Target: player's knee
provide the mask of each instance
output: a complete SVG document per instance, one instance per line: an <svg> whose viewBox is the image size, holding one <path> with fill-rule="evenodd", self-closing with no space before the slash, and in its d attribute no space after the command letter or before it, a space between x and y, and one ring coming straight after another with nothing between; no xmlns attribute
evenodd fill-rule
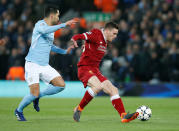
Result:
<svg viewBox="0 0 179 131"><path fill-rule="evenodd" d="M118 89L114 86L111 84L103 84L103 86L102 87L104 92L111 96L118 94L119 94Z"/></svg>
<svg viewBox="0 0 179 131"><path fill-rule="evenodd" d="M39 97L40 92L39 87L39 85L38 84L34 84L30 86L30 93L33 95L37 97Z"/></svg>
<svg viewBox="0 0 179 131"><path fill-rule="evenodd" d="M65 82L61 82L57 83L53 86L61 87L65 88L66 84L65 86Z"/></svg>
<svg viewBox="0 0 179 131"><path fill-rule="evenodd" d="M41 93L37 92L33 94L34 96L39 97L39 94Z"/></svg>
<svg viewBox="0 0 179 131"><path fill-rule="evenodd" d="M96 94L100 92L102 89L103 88L100 87L96 88Z"/></svg>
<svg viewBox="0 0 179 131"><path fill-rule="evenodd" d="M39 97L40 92L38 91L40 90L31 90L31 94L34 96Z"/></svg>
<svg viewBox="0 0 179 131"><path fill-rule="evenodd" d="M97 94L103 89L99 86L95 86L91 88L95 94Z"/></svg>
<svg viewBox="0 0 179 131"><path fill-rule="evenodd" d="M66 84L65 86L65 82L63 82L62 84L61 82L61 87L65 88Z"/></svg>
<svg viewBox="0 0 179 131"><path fill-rule="evenodd" d="M115 86L111 86L107 88L111 89L109 91L109 95L111 96L115 96L113 95L119 94L118 91L118 90Z"/></svg>
<svg viewBox="0 0 179 131"><path fill-rule="evenodd" d="M110 95L114 95L119 94L118 88L117 88L113 86L112 89L112 94Z"/></svg>

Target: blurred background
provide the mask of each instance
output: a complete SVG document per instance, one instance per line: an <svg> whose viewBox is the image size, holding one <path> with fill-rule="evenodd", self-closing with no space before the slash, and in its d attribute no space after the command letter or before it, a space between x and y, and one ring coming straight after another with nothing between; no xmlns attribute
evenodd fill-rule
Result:
<svg viewBox="0 0 179 131"><path fill-rule="evenodd" d="M1 89L12 86L11 81L21 80L24 81L24 70L25 56L27 55L31 42L31 38L34 25L39 19L43 19L43 12L45 4L52 4L59 5L60 11L60 21L64 22L75 17L80 17L80 23L70 28L65 28L55 32L55 44L62 48L67 48L70 43L69 41L74 34L81 33L91 30L93 28L102 28L107 21L115 21L119 26L119 32L117 37L113 42L108 45L108 52L101 63L100 67L102 74L112 81L115 86L119 88L121 95L143 96L172 97L179 96L179 85L177 84L179 81L179 0L0 0L0 38L4 38L6 40L6 44L0 47L0 94L3 94ZM50 65L60 72L65 81L78 81L77 74L77 64L80 58L81 52L81 48L76 48L71 55L60 55L52 52L50 58ZM79 41L80 47L83 43L83 41ZM105 95L103 92L98 95Z"/></svg>

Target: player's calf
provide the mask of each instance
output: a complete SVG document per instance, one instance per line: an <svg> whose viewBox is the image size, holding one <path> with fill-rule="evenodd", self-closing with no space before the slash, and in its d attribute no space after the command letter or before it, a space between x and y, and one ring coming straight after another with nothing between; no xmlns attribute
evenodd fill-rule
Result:
<svg viewBox="0 0 179 131"><path fill-rule="evenodd" d="M102 88L104 92L108 94L108 95L112 97L113 96L119 94L118 90L109 80L105 80L105 81L101 83Z"/></svg>

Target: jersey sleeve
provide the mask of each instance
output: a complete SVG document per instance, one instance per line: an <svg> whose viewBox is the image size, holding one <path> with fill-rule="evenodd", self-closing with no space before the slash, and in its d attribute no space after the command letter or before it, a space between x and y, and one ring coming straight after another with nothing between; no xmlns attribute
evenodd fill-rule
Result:
<svg viewBox="0 0 179 131"><path fill-rule="evenodd" d="M99 33L98 35L99 31L98 29L94 29L88 32L83 33L83 34L85 38L85 40L86 40L92 43L96 43L98 39L98 37Z"/></svg>
<svg viewBox="0 0 179 131"><path fill-rule="evenodd" d="M37 26L37 31L40 33L45 34L54 32L61 28L63 28L67 25L65 23L57 25L51 26L49 26L44 23L41 23L35 26Z"/></svg>
<svg viewBox="0 0 179 131"><path fill-rule="evenodd" d="M99 30L98 29L94 29L89 32L86 32L82 34L78 34L73 36L72 39L76 40L75 41L80 39L88 41L92 43L96 43L96 42L98 38L98 34Z"/></svg>

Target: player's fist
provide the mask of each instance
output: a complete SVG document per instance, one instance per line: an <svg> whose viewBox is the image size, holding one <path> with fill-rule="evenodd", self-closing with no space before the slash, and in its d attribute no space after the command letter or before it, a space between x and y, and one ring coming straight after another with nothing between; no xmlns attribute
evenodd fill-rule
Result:
<svg viewBox="0 0 179 131"><path fill-rule="evenodd" d="M68 47L67 50L67 54L70 54L72 49L74 48L74 45L72 45Z"/></svg>
<svg viewBox="0 0 179 131"><path fill-rule="evenodd" d="M66 22L67 23L65 24L70 26L79 22L79 18L75 18Z"/></svg>
<svg viewBox="0 0 179 131"><path fill-rule="evenodd" d="M77 42L73 39L70 40L73 42L74 47L78 47L78 46Z"/></svg>

